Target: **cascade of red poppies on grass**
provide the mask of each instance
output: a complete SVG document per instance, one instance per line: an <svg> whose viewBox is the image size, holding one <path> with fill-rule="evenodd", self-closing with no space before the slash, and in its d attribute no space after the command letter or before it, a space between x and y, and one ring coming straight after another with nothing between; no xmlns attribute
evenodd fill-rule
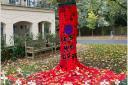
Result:
<svg viewBox="0 0 128 85"><path fill-rule="evenodd" d="M31 75L25 79L19 79L23 82L21 83L24 84L30 81L36 82L36 85L105 85L114 83L116 84L115 82L123 80L125 77L125 75L123 74L118 74L118 75L113 72L109 70L101 70L94 68L88 67L81 64L77 59L76 45L77 41L76 42L77 33L78 17L76 4L75 0L59 0L59 9L58 7L59 15L59 24L60 46L60 54L61 58L60 59L60 63L53 69L47 72L42 72L35 74ZM14 82L18 79L10 76L7 77Z"/></svg>

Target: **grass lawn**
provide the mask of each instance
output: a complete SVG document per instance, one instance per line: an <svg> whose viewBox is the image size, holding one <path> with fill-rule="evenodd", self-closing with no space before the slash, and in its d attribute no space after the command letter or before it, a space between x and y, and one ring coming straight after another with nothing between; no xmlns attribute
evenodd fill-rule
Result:
<svg viewBox="0 0 128 85"><path fill-rule="evenodd" d="M127 49L126 45L107 45L103 44L97 45L99 44L93 45L82 45L78 44L77 47L78 54L78 58L80 61L82 63L87 66L94 67L102 69L109 69L117 73L122 72L126 72L126 65ZM4 70L6 71L6 75L14 74L17 73L17 69L21 69L24 75L24 76L28 76L27 75L42 71L45 71L54 68L59 62L59 50L57 53L53 53L53 54L50 52L43 54L37 55L35 59L26 58L22 59L19 59L14 62L10 61L6 62L7 63L2 64L2 70Z"/></svg>
<svg viewBox="0 0 128 85"><path fill-rule="evenodd" d="M79 52L79 58L80 60L84 65L98 68L103 69L109 69L117 73L124 72L126 72L126 67L127 63L126 58L127 60L127 46L125 45L109 44L111 45L103 44L92 44L88 45L84 45L82 46L81 44L81 49L84 46L88 46L88 49L83 51Z"/></svg>

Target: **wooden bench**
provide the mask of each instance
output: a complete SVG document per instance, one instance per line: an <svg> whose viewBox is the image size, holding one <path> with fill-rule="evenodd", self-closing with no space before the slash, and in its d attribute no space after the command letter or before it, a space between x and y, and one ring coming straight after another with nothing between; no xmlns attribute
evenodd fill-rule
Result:
<svg viewBox="0 0 128 85"><path fill-rule="evenodd" d="M27 58L29 53L30 54L32 55L32 58L34 58L35 54L39 52L50 50L52 50L53 53L53 49L54 47L52 43L46 43L46 40L42 40L44 39L40 40L37 40L25 41L25 55Z"/></svg>

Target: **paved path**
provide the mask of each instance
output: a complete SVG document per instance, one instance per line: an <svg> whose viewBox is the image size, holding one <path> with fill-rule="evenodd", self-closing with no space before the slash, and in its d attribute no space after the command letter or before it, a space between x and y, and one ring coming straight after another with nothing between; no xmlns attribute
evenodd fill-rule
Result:
<svg viewBox="0 0 128 85"><path fill-rule="evenodd" d="M81 40L77 39L77 42L81 44L127 44L127 40Z"/></svg>

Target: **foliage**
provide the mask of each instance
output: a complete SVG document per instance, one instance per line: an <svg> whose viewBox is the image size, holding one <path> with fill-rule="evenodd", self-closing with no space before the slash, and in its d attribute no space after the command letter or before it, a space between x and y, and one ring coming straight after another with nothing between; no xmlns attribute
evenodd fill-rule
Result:
<svg viewBox="0 0 128 85"><path fill-rule="evenodd" d="M20 46L15 47L13 46L11 47L6 47L2 49L1 54L1 61L4 62L11 59L12 60L14 61L18 58L23 58L25 54L25 50L24 47Z"/></svg>
<svg viewBox="0 0 128 85"><path fill-rule="evenodd" d="M97 17L91 9L88 13L87 22L87 27L89 27L91 29L95 29L96 25Z"/></svg>
<svg viewBox="0 0 128 85"><path fill-rule="evenodd" d="M88 10L92 10L94 14L95 15L99 16L97 17L97 21L95 22L96 26L96 28L102 28L102 34L105 34L105 32L103 28L107 28L103 26L111 26L110 32L111 31L115 31L115 27L114 27L115 25L120 26L120 25L122 26L126 26L127 22L127 9L126 11L127 5L127 0L76 0L77 2L78 12L79 16L78 19L79 23L78 27L80 31L80 28L87 28L88 26L89 24L89 27L90 27L89 23L87 23L88 19L90 21L87 17L88 17L88 13L91 12ZM42 2L46 2L51 5L51 8L54 9L56 16L56 25L57 23L56 27L58 28L58 15L57 4L57 0L42 0Z"/></svg>
<svg viewBox="0 0 128 85"><path fill-rule="evenodd" d="M86 24L87 11L89 6L88 2L89 4L89 0L80 0L77 4L78 9L78 13L79 17L78 16L79 28L80 28L84 27Z"/></svg>
<svg viewBox="0 0 128 85"><path fill-rule="evenodd" d="M105 19L105 17L98 17L98 27L100 27L109 26L109 24Z"/></svg>
<svg viewBox="0 0 128 85"><path fill-rule="evenodd" d="M47 42L52 43L59 42L59 35L57 34L46 34L45 40L46 38Z"/></svg>
<svg viewBox="0 0 128 85"><path fill-rule="evenodd" d="M97 17L92 10L89 10L88 15L88 17L86 19L87 23L87 27L92 30L92 37L93 35L93 30L95 29L97 20Z"/></svg>
<svg viewBox="0 0 128 85"><path fill-rule="evenodd" d="M112 26L111 29L112 30L114 30L114 25L124 25L122 26L126 25L127 19L126 21L127 17L126 15L127 9L126 11L127 5L126 6L127 1L125 0L79 0L79 2L77 2L79 17L79 28L84 28L89 25L88 24L87 21L89 20L87 19L88 13L89 11L87 10L92 10L94 14L94 15L98 15L98 19L97 22L94 23L98 25L96 25L99 29L99 27L103 27L107 25L108 26Z"/></svg>
<svg viewBox="0 0 128 85"><path fill-rule="evenodd" d="M92 10L94 14L94 15L98 15L97 20L95 23L97 28L102 28L102 31L104 31L104 26L111 26L111 30L110 31L112 30L115 31L115 27L114 27L115 25L120 26L118 25L125 26L126 26L127 22L127 9L126 11L127 5L127 0L76 0L77 2L78 11L79 17L78 19L79 23L78 27L79 29L82 28L87 28L88 24L87 22L88 20L87 21L88 14L90 11L88 10ZM57 4L57 0L42 0L42 2L50 4L52 9L54 9L56 16L56 21L57 23L56 22L57 25L56 25L58 29L58 18ZM103 33L101 34L106 34L104 33Z"/></svg>
<svg viewBox="0 0 128 85"><path fill-rule="evenodd" d="M12 60L14 61L18 58L23 58L25 54L25 50L24 47L25 43L24 45L25 40L31 40L32 39L31 36L27 36L23 37L22 35L22 37L15 35L14 36L13 40L14 38L14 46L6 47L4 46L1 50L1 61L3 62L11 59ZM10 41L10 43L11 43L11 42Z"/></svg>
<svg viewBox="0 0 128 85"><path fill-rule="evenodd" d="M31 40L31 37L30 36L22 37L15 35L14 38L14 46L6 47L4 47L0 50L2 50L1 53L1 60L2 62L6 61L10 59L14 61L18 58L23 58L25 54L25 48L24 47L25 43L24 45L25 40Z"/></svg>
<svg viewBox="0 0 128 85"><path fill-rule="evenodd" d="M10 59L12 55L11 53L13 52L9 49L11 48L2 48L1 51L1 60L2 62Z"/></svg>
<svg viewBox="0 0 128 85"><path fill-rule="evenodd" d="M36 36L38 40L41 40L45 37L40 33L39 32L37 36Z"/></svg>

